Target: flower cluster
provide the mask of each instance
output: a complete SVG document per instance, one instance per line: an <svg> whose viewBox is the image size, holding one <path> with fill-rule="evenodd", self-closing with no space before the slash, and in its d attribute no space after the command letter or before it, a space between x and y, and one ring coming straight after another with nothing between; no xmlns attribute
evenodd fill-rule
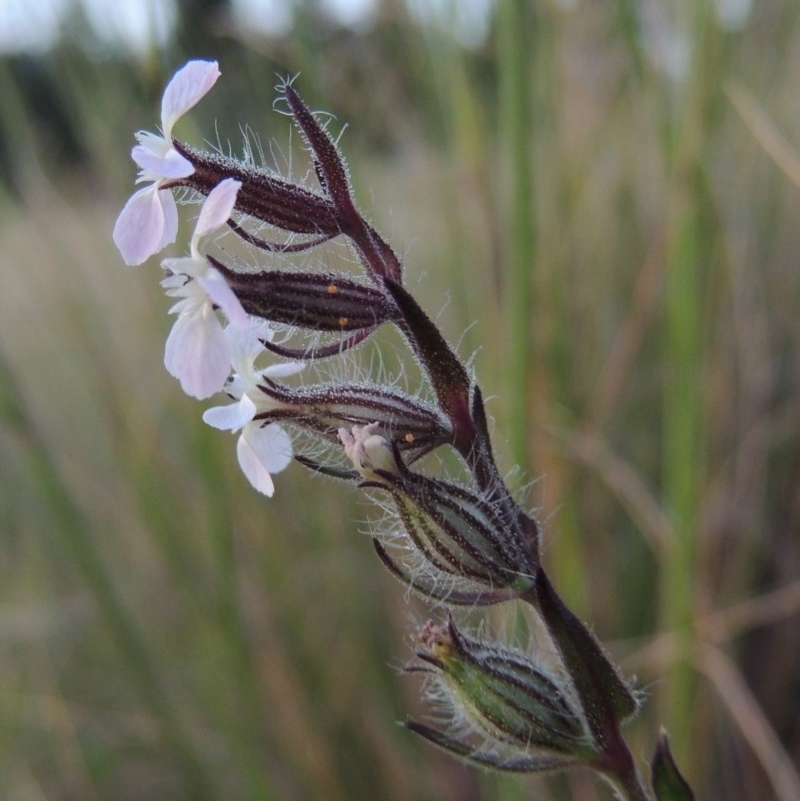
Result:
<svg viewBox="0 0 800 801"><path fill-rule="evenodd" d="M166 342L165 365L187 394L202 400L224 391L230 402L206 409L202 419L213 428L239 433L237 452L242 471L255 489L271 497L275 489L272 477L295 460L305 468L351 482L361 490L381 496L384 511L394 511L374 532L374 545L381 562L399 579L435 606L474 608L509 601L526 604L540 620L552 644L554 669L505 646L460 632L451 616L445 626L426 625L419 636L418 662L408 670L427 674L431 702L443 704L453 719L449 731L410 721L409 728L465 760L502 770L535 771L584 765L604 775L624 798L650 798L620 733L620 726L637 711L639 700L587 628L562 602L540 563L538 523L514 500L496 466L480 387L403 283L402 264L388 244L356 208L345 164L335 143L288 81L278 89L309 149L319 186L310 190L265 168L200 150L172 137L175 125L215 84L220 74L216 62L192 61L175 74L163 94L160 134L139 132L132 156L144 184L121 210L113 237L127 265L141 264L176 240L179 215L174 193L203 200L186 257L163 259L163 285L177 318ZM347 379L346 355L386 325L398 327L426 380L427 394L420 397L401 392L393 383ZM253 264L280 252L282 261L343 237L361 266L361 274L268 267L254 271ZM439 449L453 450L470 479L461 483L425 472L426 456ZM226 235L251 251L246 267L221 242ZM680 784L663 768L659 782L671 793ZM658 765L670 765L663 741ZM264 240L263 231L275 231L275 241ZM302 383L311 374L319 383Z"/></svg>

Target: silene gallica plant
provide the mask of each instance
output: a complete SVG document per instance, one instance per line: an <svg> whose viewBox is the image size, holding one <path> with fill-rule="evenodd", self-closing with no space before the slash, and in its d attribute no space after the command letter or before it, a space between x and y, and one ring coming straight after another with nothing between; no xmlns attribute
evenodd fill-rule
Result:
<svg viewBox="0 0 800 801"><path fill-rule="evenodd" d="M223 392L228 401L206 410L202 418L211 426L238 434L237 455L243 472L255 489L271 497L274 476L294 460L307 469L348 482L374 496L381 516L373 531L373 545L382 564L444 617L425 624L416 636L416 657L406 670L425 673L424 692L441 726L409 720L407 728L468 763L497 771L534 772L588 767L609 782L620 799L691 800L692 793L673 763L664 734L658 738L647 781L641 774L622 735L622 727L637 711L642 700L611 661L591 631L564 605L541 564L538 525L508 491L493 456L481 388L403 283L403 266L391 247L358 211L339 147L288 80L277 88L310 152L318 184L309 189L253 162L199 150L172 137L175 124L211 89L221 74L215 62L191 61L176 73L163 92L160 133L139 132L132 153L142 186L128 201L115 224L114 240L126 264L140 265L177 239L179 200L203 199L187 256L162 260L163 284L176 320L166 342L165 365L187 394L202 400ZM428 384L423 398L399 390L395 382L347 377L348 354L385 325L397 327ZM524 605L550 642L546 661L457 626L457 611L510 602ZM340 272L302 266L285 270L285 263L339 237L346 239L360 270ZM467 479L449 481L424 469L425 457L440 449L452 450ZM223 236L235 238L235 247L224 247Z"/></svg>

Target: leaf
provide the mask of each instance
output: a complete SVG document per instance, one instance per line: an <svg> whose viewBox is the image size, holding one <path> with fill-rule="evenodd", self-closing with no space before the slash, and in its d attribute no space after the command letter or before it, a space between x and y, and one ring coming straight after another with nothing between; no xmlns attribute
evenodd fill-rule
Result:
<svg viewBox="0 0 800 801"><path fill-rule="evenodd" d="M657 743L651 768L652 774L652 783L655 794L658 801L694 801L695 797L690 787L678 770L670 751L666 731L662 729Z"/></svg>
<svg viewBox="0 0 800 801"><path fill-rule="evenodd" d="M544 570L540 569L537 576L536 592L539 610L562 656L566 670L575 685L590 727L601 746L607 746L607 738L618 730L618 725L633 715L638 709L638 700L628 684L605 653L597 639L589 630L567 607L554 590Z"/></svg>
<svg viewBox="0 0 800 801"><path fill-rule="evenodd" d="M475 445L477 432L471 417L470 402L470 379L468 373L433 322L425 313L413 297L399 284L387 278L383 283L400 311L402 319L398 323L421 361L436 395L439 404L450 420L454 431L454 445L465 457Z"/></svg>

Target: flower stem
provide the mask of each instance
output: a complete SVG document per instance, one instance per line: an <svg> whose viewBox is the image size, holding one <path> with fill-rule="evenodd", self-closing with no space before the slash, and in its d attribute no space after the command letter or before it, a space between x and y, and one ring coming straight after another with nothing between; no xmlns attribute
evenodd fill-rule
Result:
<svg viewBox="0 0 800 801"><path fill-rule="evenodd" d="M627 770L623 774L609 775L605 776L615 789L620 798L626 801L653 801L653 796L635 766L631 757L630 762Z"/></svg>

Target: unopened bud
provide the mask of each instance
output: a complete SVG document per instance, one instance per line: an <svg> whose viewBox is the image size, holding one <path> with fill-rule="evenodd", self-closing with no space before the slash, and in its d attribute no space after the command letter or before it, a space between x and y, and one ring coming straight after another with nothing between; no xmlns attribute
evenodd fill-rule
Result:
<svg viewBox="0 0 800 801"><path fill-rule="evenodd" d="M215 267L221 272L247 312L267 320L319 331L334 332L347 332L375 327L397 316L397 310L393 302L384 292L340 274L330 273L307 273L272 270L256 273L245 273L231 270L215 259L210 259Z"/></svg>
<svg viewBox="0 0 800 801"><path fill-rule="evenodd" d="M434 408L395 389L369 383L351 384L323 384L294 388L267 379L258 388L274 402L276 410L269 419L287 422L336 442L340 442L339 429L378 423L380 434L413 459L450 440L452 433L447 420Z"/></svg>
<svg viewBox="0 0 800 801"><path fill-rule="evenodd" d="M385 547L376 540L376 547L382 560L396 576L424 595L457 603L477 604L492 603L521 595L532 588L538 568L537 556L528 546L520 512L504 493L497 498L410 471L400 462L397 470L382 481L383 488L390 491L408 540L400 547L394 538Z"/></svg>
<svg viewBox="0 0 800 801"><path fill-rule="evenodd" d="M209 194L213 187L226 178L231 177L241 182L242 186L237 196L235 209L282 230L302 234L324 234L331 237L339 233L335 207L331 200L305 188L285 181L269 170L235 160L222 155L199 150L174 139L173 144L178 153L190 162L195 170L190 176L175 181L176 185L188 186L205 195Z"/></svg>
<svg viewBox="0 0 800 801"><path fill-rule="evenodd" d="M416 655L424 664L411 669L430 674L432 681L431 698L440 700L455 713L453 743L460 743L461 749L475 739L491 755L518 765L529 759L534 770L535 756L543 754L568 762L589 761L597 755L597 749L573 698L573 691L563 680L551 674L522 653L499 644L470 638L459 632L451 618L445 626L425 625L420 633L420 647ZM432 730L414 723L411 728L426 736ZM428 737L442 746L441 738ZM470 727L458 726L466 720Z"/></svg>

